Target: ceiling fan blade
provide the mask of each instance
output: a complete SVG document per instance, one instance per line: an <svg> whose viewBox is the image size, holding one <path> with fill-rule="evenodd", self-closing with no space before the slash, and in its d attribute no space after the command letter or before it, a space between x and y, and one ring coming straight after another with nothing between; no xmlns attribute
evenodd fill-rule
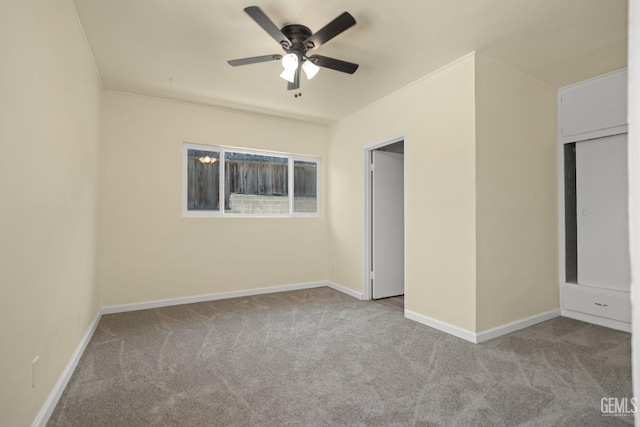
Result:
<svg viewBox="0 0 640 427"><path fill-rule="evenodd" d="M294 82L288 82L287 87L288 90L297 90L299 87L300 78L299 80L300 74L300 68L299 66L296 70L294 77Z"/></svg>
<svg viewBox="0 0 640 427"><path fill-rule="evenodd" d="M313 47L308 47L311 48L318 47L335 37L352 26L356 24L356 21L352 15L347 12L344 12L328 24L312 35L304 42L304 46L309 46L309 42L313 42Z"/></svg>
<svg viewBox="0 0 640 427"><path fill-rule="evenodd" d="M271 55L267 55L252 57L245 58L232 60L228 60L229 65L234 66L248 65L249 64L264 62L273 61L282 59L282 55L276 54Z"/></svg>
<svg viewBox="0 0 640 427"><path fill-rule="evenodd" d="M308 58L315 64L315 65L339 71L350 74L352 74L358 69L359 65L357 64L344 61L333 58L317 55L313 55Z"/></svg>
<svg viewBox="0 0 640 427"><path fill-rule="evenodd" d="M281 45L286 44L288 48L291 45L291 41L280 30L267 16L259 7L255 6L251 6L244 9L245 12L261 27L277 42Z"/></svg>

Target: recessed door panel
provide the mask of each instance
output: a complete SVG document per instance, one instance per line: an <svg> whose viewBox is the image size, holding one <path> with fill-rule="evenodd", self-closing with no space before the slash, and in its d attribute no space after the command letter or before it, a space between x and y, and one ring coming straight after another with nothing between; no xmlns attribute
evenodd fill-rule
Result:
<svg viewBox="0 0 640 427"><path fill-rule="evenodd" d="M404 155L398 153L379 151L373 151L372 225L373 299L379 299L404 294Z"/></svg>
<svg viewBox="0 0 640 427"><path fill-rule="evenodd" d="M576 192L577 222L578 284L628 291L630 286L630 264L628 230L627 134L621 134L576 143Z"/></svg>

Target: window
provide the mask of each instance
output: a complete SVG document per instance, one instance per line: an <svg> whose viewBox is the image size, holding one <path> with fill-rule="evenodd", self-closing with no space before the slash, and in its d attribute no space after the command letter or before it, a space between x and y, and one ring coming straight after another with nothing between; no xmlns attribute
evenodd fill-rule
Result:
<svg viewBox="0 0 640 427"><path fill-rule="evenodd" d="M318 188L319 172L318 174L319 160L311 157L189 144L183 144L183 216L317 216L319 211Z"/></svg>
<svg viewBox="0 0 640 427"><path fill-rule="evenodd" d="M187 152L187 189L187 210L192 211L219 211L219 187L220 153L215 151L192 149L188 149Z"/></svg>
<svg viewBox="0 0 640 427"><path fill-rule="evenodd" d="M240 214L250 214L285 215L289 213L288 180L288 159L284 157L277 157L225 151L225 212Z"/></svg>
<svg viewBox="0 0 640 427"><path fill-rule="evenodd" d="M318 178L317 169L317 161L310 161L294 160L294 202L293 211L297 213L310 212L312 213L317 212L317 182Z"/></svg>

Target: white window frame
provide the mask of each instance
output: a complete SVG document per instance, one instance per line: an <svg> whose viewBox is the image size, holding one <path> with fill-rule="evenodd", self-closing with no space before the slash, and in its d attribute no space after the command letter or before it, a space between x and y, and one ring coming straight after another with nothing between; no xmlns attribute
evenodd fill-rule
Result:
<svg viewBox="0 0 640 427"><path fill-rule="evenodd" d="M224 146L215 146L184 142L181 147L182 151L182 217L201 217L268 218L313 217L321 217L321 163L319 157L261 150ZM225 212L225 184L226 152L283 158L287 159L288 171L288 214L244 214ZM208 210L188 210L188 150L201 150L218 152L220 157L219 178L219 192L218 211ZM294 161L312 162L316 164L316 212L294 212Z"/></svg>

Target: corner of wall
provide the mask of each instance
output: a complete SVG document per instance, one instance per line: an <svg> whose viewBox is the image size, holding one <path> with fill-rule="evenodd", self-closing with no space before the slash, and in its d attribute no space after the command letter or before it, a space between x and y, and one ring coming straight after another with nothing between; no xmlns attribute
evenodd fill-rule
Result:
<svg viewBox="0 0 640 427"><path fill-rule="evenodd" d="M482 53L476 55L476 136L477 308L477 330L482 331L558 309L557 206L556 91L553 87L510 66L504 64Z"/></svg>
<svg viewBox="0 0 640 427"><path fill-rule="evenodd" d="M12 82L4 86L0 98L0 140L8 142L0 145L0 192L11 202L3 205L3 227L0 248L4 263L0 273L3 306L0 312L0 334L5 345L0 353L0 412L3 425L29 425L36 417L99 309L95 277L96 249L97 181L101 82L71 0L41 2L12 0L3 3L0 25L3 41L0 45L0 56L3 62L0 79Z"/></svg>
<svg viewBox="0 0 640 427"><path fill-rule="evenodd" d="M330 273L330 280L360 291L364 282L364 197L363 150L365 146L395 135L405 135L409 149L405 164L406 171L405 254L405 302L409 310L420 316L468 330L475 328L475 188L475 144L474 61L472 52L431 73L396 92L333 124L330 131L329 162L329 203L330 251L335 270Z"/></svg>

